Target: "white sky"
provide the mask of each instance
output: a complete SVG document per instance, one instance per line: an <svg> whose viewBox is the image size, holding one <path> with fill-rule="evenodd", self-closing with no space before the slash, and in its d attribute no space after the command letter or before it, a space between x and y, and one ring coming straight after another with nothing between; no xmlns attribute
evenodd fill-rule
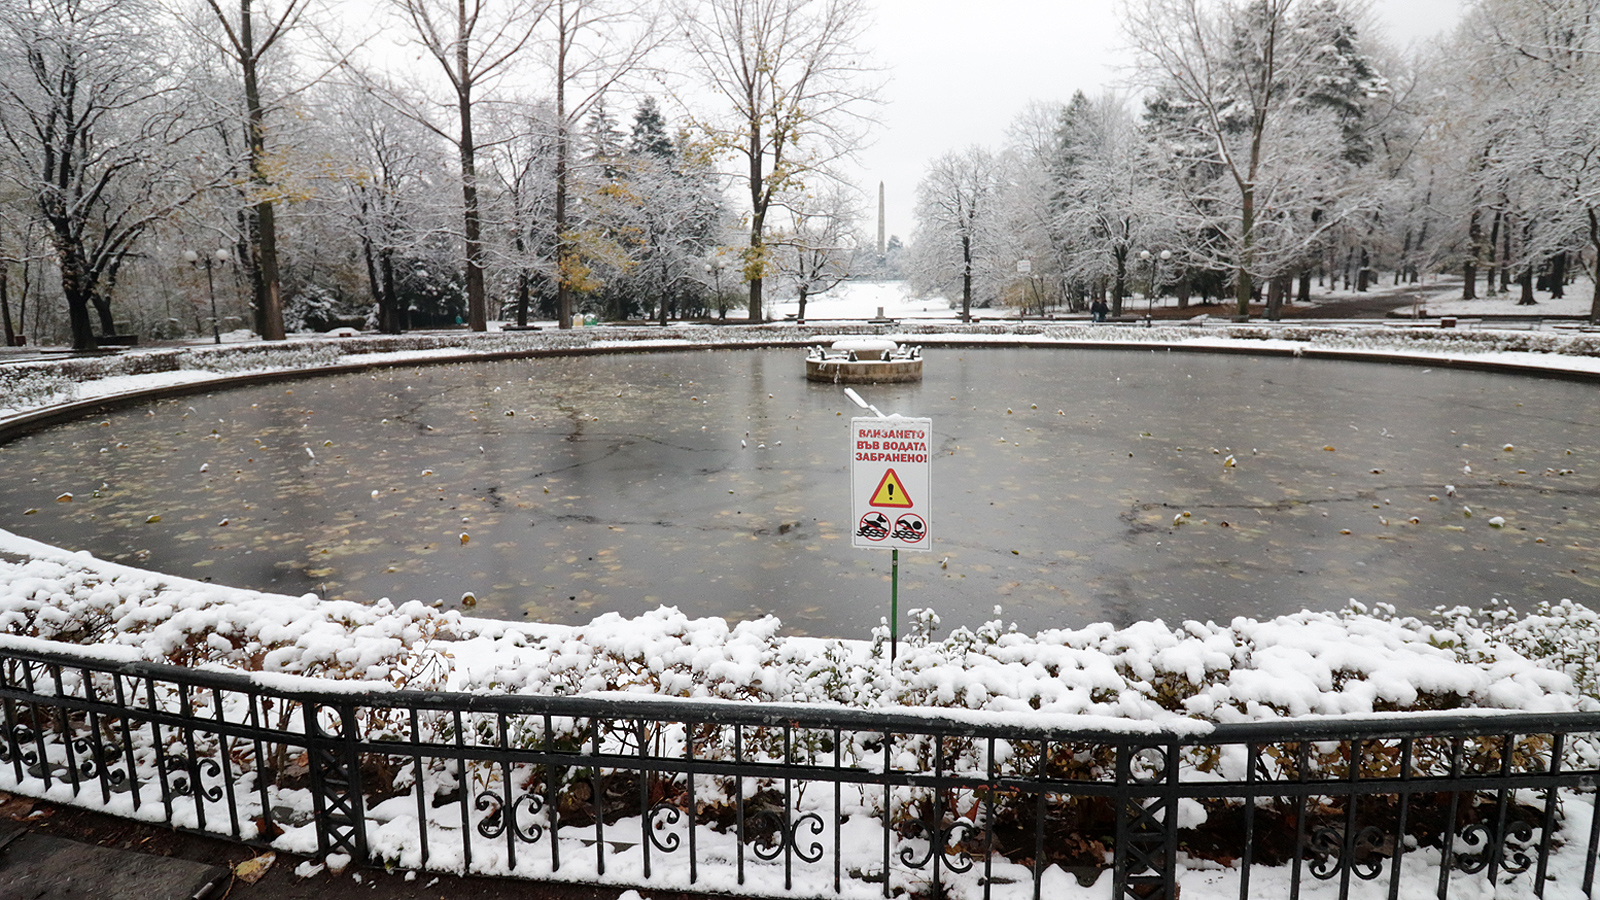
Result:
<svg viewBox="0 0 1600 900"><path fill-rule="evenodd" d="M1006 129L1030 100L1065 101L1078 89L1093 97L1122 79L1116 68L1126 62L1115 0L875 0L876 20L867 38L877 64L887 70L890 79L883 91L873 143L858 153L859 182L871 208L861 226L870 237L876 234L877 182L885 182L888 234L910 239L915 188L929 160L975 143L997 148L1005 141ZM1464 0L1372 0L1372 11L1394 45L1404 46L1455 27Z"/></svg>

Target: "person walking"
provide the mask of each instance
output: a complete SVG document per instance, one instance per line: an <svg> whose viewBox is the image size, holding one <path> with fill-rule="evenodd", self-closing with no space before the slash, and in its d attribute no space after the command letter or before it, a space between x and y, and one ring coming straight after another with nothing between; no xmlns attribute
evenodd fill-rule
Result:
<svg viewBox="0 0 1600 900"><path fill-rule="evenodd" d="M1091 303L1090 310L1093 322L1102 323L1106 321L1109 313L1109 309L1104 299L1098 297Z"/></svg>

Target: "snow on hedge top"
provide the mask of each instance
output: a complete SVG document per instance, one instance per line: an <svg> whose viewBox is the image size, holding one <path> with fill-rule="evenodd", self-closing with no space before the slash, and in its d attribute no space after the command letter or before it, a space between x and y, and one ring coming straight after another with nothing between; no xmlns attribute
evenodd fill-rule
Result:
<svg viewBox="0 0 1600 900"><path fill-rule="evenodd" d="M779 620L769 617L731 625L720 618L695 619L667 606L631 619L610 613L578 628L469 619L416 602L363 604L269 594L174 578L73 554L0 532L0 634L102 646L112 657L275 674L274 685L316 686L283 675L358 682L366 689L385 686L536 695L627 693L673 697L844 705L869 708L945 708L1002 720L1129 720L1156 725L1468 707L1545 711L1574 710L1585 704L1569 674L1537 664L1462 618L1451 628L1354 611L1336 614L1306 612L1265 621L1239 618L1225 625L1189 622L1175 628L1154 620L1119 629L1104 624L1024 635L995 622L936 641L920 635L904 642L893 666L880 642L781 637Z"/></svg>

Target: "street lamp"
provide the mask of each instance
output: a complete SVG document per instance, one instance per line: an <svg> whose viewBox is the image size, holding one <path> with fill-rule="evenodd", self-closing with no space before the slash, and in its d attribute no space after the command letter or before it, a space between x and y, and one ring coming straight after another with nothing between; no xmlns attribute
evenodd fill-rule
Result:
<svg viewBox="0 0 1600 900"><path fill-rule="evenodd" d="M1150 266L1150 280L1147 289L1147 327L1153 327L1153 302L1158 281L1159 263L1169 261L1172 257L1171 251L1163 250L1158 254L1154 255L1148 250L1141 250L1139 255L1141 260L1147 262Z"/></svg>
<svg viewBox="0 0 1600 900"><path fill-rule="evenodd" d="M220 337L219 322L212 271L214 261L217 265L228 263L231 257L229 251L224 248L218 248L212 256L201 257L197 252L191 249L183 251L183 257L189 264L197 266L202 264L207 276L213 331L214 343L221 344Z"/></svg>

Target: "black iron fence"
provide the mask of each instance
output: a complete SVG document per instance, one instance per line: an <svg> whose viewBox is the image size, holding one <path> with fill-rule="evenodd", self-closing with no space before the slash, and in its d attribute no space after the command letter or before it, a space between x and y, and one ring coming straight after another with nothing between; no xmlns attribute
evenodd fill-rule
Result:
<svg viewBox="0 0 1600 900"><path fill-rule="evenodd" d="M393 867L732 891L753 895L1060 897L1064 887L1110 877L1113 898L1176 898L1180 877L1206 894L1295 897L1315 884L1323 895L1397 898L1420 882L1442 899L1471 879L1591 894L1600 824L1593 788L1600 771L1600 714L1424 714L1157 729L1135 723L1034 720L935 710L894 712L619 697L525 697L303 688L313 681L112 662L10 641L0 651L0 788L247 841Z"/></svg>

